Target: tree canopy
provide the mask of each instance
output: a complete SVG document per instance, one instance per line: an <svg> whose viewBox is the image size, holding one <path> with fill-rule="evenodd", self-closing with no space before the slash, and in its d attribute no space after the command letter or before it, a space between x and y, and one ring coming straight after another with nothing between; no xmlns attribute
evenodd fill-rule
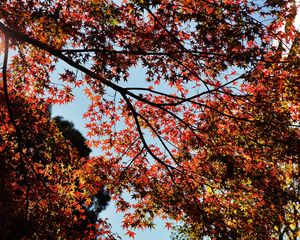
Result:
<svg viewBox="0 0 300 240"><path fill-rule="evenodd" d="M87 173L93 166L88 157L81 158L78 150L72 146L59 130L55 122L50 120L50 115L43 101L36 102L11 91L10 103L13 108L11 114L1 105L0 155L1 159L0 190L0 231L1 239L87 239L94 239L97 231L94 225L99 224L95 219L96 215L106 206L109 196L103 191L104 185L90 183L89 188L83 187L86 180L82 172ZM95 206L94 210L89 208Z"/></svg>
<svg viewBox="0 0 300 240"><path fill-rule="evenodd" d="M295 239L300 235L299 222L299 117L300 82L299 77L299 33L293 24L297 14L297 0L198 0L125 0L121 1L103 0L3 0L0 5L0 27L3 53L1 109L2 113L1 138L2 161L8 162L1 175L6 194L20 203L10 206L13 218L23 211L23 217L30 219L37 214L45 216L29 228L37 239L46 235L68 239L82 239L82 235L71 233L84 215L80 199L89 199L99 187L106 186L119 211L124 212L123 226L130 237L134 238L134 229L153 227L153 219L157 216L166 220L166 227L171 228L170 219L180 223L179 233L191 239L209 238L214 239ZM63 104L74 100L74 88L82 88L91 102L84 116L88 121L89 146L102 149L102 156L90 158L86 161L79 161L70 148L61 142L60 136L49 122L40 102L51 104ZM110 239L117 238L110 231L108 222L99 219L97 227L91 225L85 232L84 240L98 236ZM42 192L48 196L44 205L32 199ZM132 70L142 69L146 74L132 79ZM62 71L57 66L63 62L70 67ZM80 183L74 184L78 176ZM24 206L17 210L13 206ZM132 200L125 198L128 193ZM42 141L38 141L40 131Z"/></svg>

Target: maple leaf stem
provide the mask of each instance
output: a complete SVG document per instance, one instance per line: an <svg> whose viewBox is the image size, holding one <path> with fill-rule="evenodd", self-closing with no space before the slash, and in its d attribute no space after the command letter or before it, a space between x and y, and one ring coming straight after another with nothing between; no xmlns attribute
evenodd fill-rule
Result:
<svg viewBox="0 0 300 240"><path fill-rule="evenodd" d="M179 47L182 51L186 51L190 53L192 53L187 49L185 47L178 38L171 33L161 22L156 15L152 12L150 8L146 6L143 7L146 9L146 10L153 18L171 38L171 39L175 41L176 45L180 46Z"/></svg>
<svg viewBox="0 0 300 240"><path fill-rule="evenodd" d="M187 50L168 51L162 52L164 51L158 51L130 50L119 50L99 49L88 49L82 48L84 49L67 49L55 50L62 53L93 53L114 54L134 55L143 56L166 56L180 54L185 53L189 53L201 55L212 56L226 57L230 57L230 55L223 54L219 53L200 51L185 49ZM272 63L289 63L289 61L268 60L263 57L265 56L261 56L261 58L257 59L257 60L261 62Z"/></svg>
<svg viewBox="0 0 300 240"><path fill-rule="evenodd" d="M149 101L148 100L143 98L139 96L136 96L138 99L139 100L146 103L163 111L167 113L187 127L195 136L200 143L204 144L202 140L199 137L194 131L190 125L178 116L172 112L166 109L163 104L159 104Z"/></svg>
<svg viewBox="0 0 300 240"><path fill-rule="evenodd" d="M61 49L60 52L75 53L82 53L86 52L103 53L118 54L135 55L146 55L144 56L150 55L161 56L165 56L183 53L190 53L207 55L220 56L225 57L228 55L210 52L199 51L187 50L169 51L165 52L157 51L158 52L153 51L149 51L137 50L138 51L130 50L118 50L98 49Z"/></svg>
<svg viewBox="0 0 300 240"><path fill-rule="evenodd" d="M220 90L234 82L247 76L245 75L247 74L243 74L238 77L213 89L210 89L206 91L204 91L200 93L187 98L179 97L181 96L176 96L161 92L151 89L147 88L133 87L125 88L126 90L141 91L146 91L157 94L159 95L168 97L174 99L181 100L181 101L173 103L166 103L163 105L179 105L185 102L189 102L191 100L202 96L208 94L215 92L220 92L227 95L238 97L247 97L252 95L241 95L233 94L228 92L220 91Z"/></svg>
<svg viewBox="0 0 300 240"><path fill-rule="evenodd" d="M173 160L177 165L177 166L181 167L180 163L178 162L169 149L166 145L164 141L162 139L160 135L156 130L149 122L144 116L138 113L136 113L149 127L154 133L157 137L163 146L166 150Z"/></svg>
<svg viewBox="0 0 300 240"><path fill-rule="evenodd" d="M141 138L137 137L126 150L122 153L120 157L118 157L115 161L116 163L120 161L128 152L135 144L135 143Z"/></svg>
<svg viewBox="0 0 300 240"><path fill-rule="evenodd" d="M124 175L128 169L138 157L142 154L145 149L145 147L143 147L131 160L127 166L123 169L118 178L118 179L122 180L124 176Z"/></svg>
<svg viewBox="0 0 300 240"><path fill-rule="evenodd" d="M158 162L164 166L169 173L171 178L172 178L172 180L175 184L175 178L174 180L173 174L171 170L176 170L176 168L166 163L156 156L150 148L147 143L143 135L140 124L138 119L138 115L132 104L126 95L124 95L126 94L122 95L133 115L133 117L135 121L137 129L144 147L151 156Z"/></svg>

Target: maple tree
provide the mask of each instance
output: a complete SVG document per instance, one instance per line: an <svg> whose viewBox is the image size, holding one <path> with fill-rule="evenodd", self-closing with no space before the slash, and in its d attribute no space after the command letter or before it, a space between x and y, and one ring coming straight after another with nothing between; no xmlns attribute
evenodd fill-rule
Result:
<svg viewBox="0 0 300 240"><path fill-rule="evenodd" d="M21 188L23 198L14 198L23 203L26 214L38 214L30 204L39 204L32 199L37 190L49 193L52 204L39 205L38 210L52 212L53 208L63 209L61 198L76 210L67 207L63 214L51 215L35 225L47 226L48 232L64 237L70 236L66 226L74 226L83 215L78 198L95 194L95 186L106 186L119 211L124 212L123 227L128 230L127 234L133 238L135 228L153 227L153 218L158 216L166 220L166 228L172 227L168 219L183 222L182 232L190 238L199 239L206 237L213 239L270 239L297 238L299 234L299 169L298 165L300 136L299 129L299 34L293 25L297 12L297 1L206 0L199 1L183 0L170 1L126 0L121 2L105 0L33 0L29 1L5 0L0 4L0 30L2 34L4 57L2 70L5 117L3 132L10 128L8 140L3 143L12 145L8 165L17 167L5 172L11 175L3 179L15 179L5 185L26 179L24 186L19 183L8 187L14 195L13 189ZM62 104L74 100L73 91L77 86L83 88L91 103L83 117L88 119L90 146L102 148L103 156L90 158L87 162L77 162L72 169L65 169L64 164L48 162L36 171L40 163L33 158L33 152L48 154L47 141L51 138L62 149L61 154L69 156L72 151L60 143L59 136L46 126L45 113L34 103L41 101L51 104ZM98 221L103 225L86 230L85 240L96 235L113 238L105 221ZM42 131L45 142L39 144L40 150L32 151L35 139L30 131ZM13 96L25 96L31 101L19 108L9 100ZM130 70L141 68L145 69L145 76L135 77L133 84ZM64 61L70 68L60 72L56 66ZM30 124L29 134L22 134L24 121ZM78 186L74 186L74 175L83 179ZM56 166L51 174L47 168L50 163ZM126 193L132 197L131 201L125 198ZM66 177L68 184L63 184L62 179ZM71 191L77 187L82 187L80 191ZM36 235L46 234L35 230ZM55 71L61 73L58 80Z"/></svg>
<svg viewBox="0 0 300 240"><path fill-rule="evenodd" d="M82 185L85 181L82 171L86 173L91 166L88 158L81 158L79 152L68 143L56 126L55 122L50 120L50 115L44 102L23 98L15 91L10 99L10 103L13 108L11 118L9 113L4 106L1 106L1 133L0 143L1 149L0 153L2 164L0 181L1 181L0 217L1 221L0 228L1 239L38 239L43 238L51 239L68 238L72 235L76 239L94 239L98 232L89 222L97 223L93 220L94 211L89 210L95 195L100 197L99 192L104 186L90 186L88 190Z"/></svg>

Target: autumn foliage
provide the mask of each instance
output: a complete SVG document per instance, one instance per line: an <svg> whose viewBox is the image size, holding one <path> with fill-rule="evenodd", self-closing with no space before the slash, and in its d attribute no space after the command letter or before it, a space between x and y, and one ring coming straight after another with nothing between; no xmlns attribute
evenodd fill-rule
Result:
<svg viewBox="0 0 300 240"><path fill-rule="evenodd" d="M11 200L11 205L1 205L1 214L10 214L12 220L21 216L27 224L26 235L37 239L52 235L54 239L87 239L99 236L112 239L116 237L110 231L108 223L101 219L80 233L75 230L84 214L81 199L89 199L101 187L106 186L119 211L124 212L123 226L130 237L134 238L134 229L153 227L153 219L157 216L166 220L166 227L171 228L170 221L180 223L178 238L200 239L207 237L214 239L296 239L299 235L299 158L300 150L299 113L300 85L298 32L293 24L297 13L297 2L290 0L253 1L249 0L172 0L126 0L122 1L88 0L34 0L28 1L6 0L0 4L0 28L3 45L1 128L1 157L5 167L1 168L1 195ZM74 88L82 88L91 102L83 117L88 120L89 146L102 149L102 155L83 161L66 145L44 109L45 104L63 104L74 100ZM143 72L133 75L134 70Z"/></svg>

